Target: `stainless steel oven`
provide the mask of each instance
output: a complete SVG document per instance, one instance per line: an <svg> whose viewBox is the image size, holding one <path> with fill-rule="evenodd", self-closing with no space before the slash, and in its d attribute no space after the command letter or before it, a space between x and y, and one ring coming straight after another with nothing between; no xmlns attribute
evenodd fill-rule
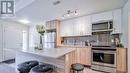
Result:
<svg viewBox="0 0 130 73"><path fill-rule="evenodd" d="M97 49L93 48L95 49L92 48L92 69L103 71L113 73L117 72L116 71L116 58L117 60L116 55L116 49L106 49L100 48L102 49L97 48L99 49L95 48Z"/></svg>
<svg viewBox="0 0 130 73"><path fill-rule="evenodd" d="M115 51L111 51L97 50L93 50L92 59L92 63L95 64L107 66L112 67L116 67L116 52Z"/></svg>

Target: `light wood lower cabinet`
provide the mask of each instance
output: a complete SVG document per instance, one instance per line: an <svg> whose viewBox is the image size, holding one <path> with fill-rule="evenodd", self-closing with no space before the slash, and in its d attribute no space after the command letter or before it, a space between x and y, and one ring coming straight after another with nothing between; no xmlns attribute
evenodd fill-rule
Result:
<svg viewBox="0 0 130 73"><path fill-rule="evenodd" d="M83 48L76 48L75 53L74 52L73 56L75 60L74 64L75 63L79 63L89 66L91 66L91 47L87 47ZM73 48L71 47L64 47L67 48ZM60 48L61 48L61 47L60 46ZM63 48L63 47L62 46L62 48Z"/></svg>
<svg viewBox="0 0 130 73"><path fill-rule="evenodd" d="M76 59L76 63L81 63L81 62L80 59L81 61L81 56L80 55L81 49L77 48L76 47L75 55Z"/></svg>
<svg viewBox="0 0 130 73"><path fill-rule="evenodd" d="M90 67L91 63L91 48L77 48L76 53L76 58L77 56L76 60L77 58L77 63L80 63L85 65L89 65Z"/></svg>
<svg viewBox="0 0 130 73"><path fill-rule="evenodd" d="M59 46L58 48L75 48L76 49L73 55L72 55L75 60L76 61L72 63L79 63L89 66L91 66L91 47L87 47L81 48L83 47L79 48L81 47L71 47L67 46L69 47L65 47L61 46L63 47Z"/></svg>
<svg viewBox="0 0 130 73"><path fill-rule="evenodd" d="M127 70L127 58L126 60L127 56L127 53L125 48L117 48L117 71L126 72Z"/></svg>

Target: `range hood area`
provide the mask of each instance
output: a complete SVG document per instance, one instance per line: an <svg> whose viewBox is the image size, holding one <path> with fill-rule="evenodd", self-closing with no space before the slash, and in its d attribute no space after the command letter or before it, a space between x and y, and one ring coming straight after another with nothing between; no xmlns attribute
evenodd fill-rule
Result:
<svg viewBox="0 0 130 73"><path fill-rule="evenodd" d="M92 32L101 32L108 31L110 31L108 32L113 31L113 21L111 20L107 21L101 21L96 23L92 23Z"/></svg>

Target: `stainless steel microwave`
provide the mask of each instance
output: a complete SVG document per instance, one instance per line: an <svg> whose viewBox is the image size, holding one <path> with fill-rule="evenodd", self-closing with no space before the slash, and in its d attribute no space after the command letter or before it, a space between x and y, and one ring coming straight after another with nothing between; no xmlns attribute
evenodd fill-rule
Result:
<svg viewBox="0 0 130 73"><path fill-rule="evenodd" d="M93 23L92 26L92 30L93 32L106 31L112 31L113 27L113 21L101 21L103 22Z"/></svg>

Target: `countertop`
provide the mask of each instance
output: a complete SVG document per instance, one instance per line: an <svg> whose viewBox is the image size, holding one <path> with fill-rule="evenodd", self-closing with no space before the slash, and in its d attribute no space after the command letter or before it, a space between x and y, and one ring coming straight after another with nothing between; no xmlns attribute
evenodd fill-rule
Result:
<svg viewBox="0 0 130 73"><path fill-rule="evenodd" d="M20 50L22 51L18 50L21 52L35 54L41 56L53 58L58 58L67 54L73 51L75 51L75 49L73 48L44 48L43 50L39 50L32 48L31 48L27 50Z"/></svg>
<svg viewBox="0 0 130 73"><path fill-rule="evenodd" d="M58 45L58 47L65 47L69 48L67 47L76 48L91 48L93 46L82 46L70 45Z"/></svg>

